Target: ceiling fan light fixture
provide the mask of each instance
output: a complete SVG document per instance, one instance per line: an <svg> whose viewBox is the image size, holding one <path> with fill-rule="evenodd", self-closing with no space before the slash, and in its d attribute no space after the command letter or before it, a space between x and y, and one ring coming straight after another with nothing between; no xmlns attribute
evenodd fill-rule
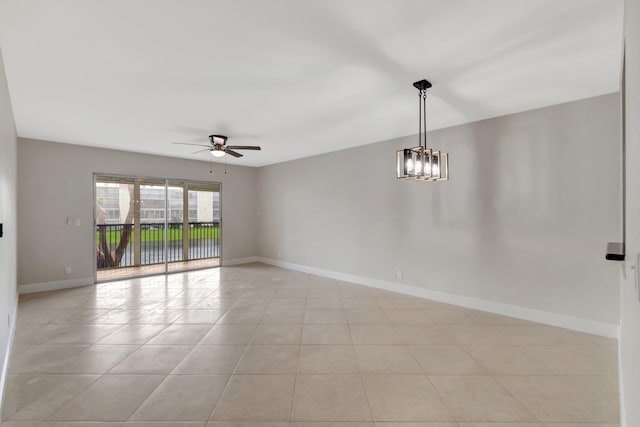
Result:
<svg viewBox="0 0 640 427"><path fill-rule="evenodd" d="M214 148L210 150L210 151L213 156L219 158L223 157L227 154L226 153L223 149L218 148Z"/></svg>

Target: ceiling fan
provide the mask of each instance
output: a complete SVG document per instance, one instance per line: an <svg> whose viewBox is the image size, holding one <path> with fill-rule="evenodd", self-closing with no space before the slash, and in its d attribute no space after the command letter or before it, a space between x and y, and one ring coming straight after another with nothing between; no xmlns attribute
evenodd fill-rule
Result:
<svg viewBox="0 0 640 427"><path fill-rule="evenodd" d="M210 151L214 157L223 157L227 153L235 157L241 157L244 155L233 150L261 150L261 146L231 146L225 145L229 137L222 135L209 135L210 145L189 143L173 142L175 144L205 147L207 148L200 150L190 154L194 154L205 151Z"/></svg>

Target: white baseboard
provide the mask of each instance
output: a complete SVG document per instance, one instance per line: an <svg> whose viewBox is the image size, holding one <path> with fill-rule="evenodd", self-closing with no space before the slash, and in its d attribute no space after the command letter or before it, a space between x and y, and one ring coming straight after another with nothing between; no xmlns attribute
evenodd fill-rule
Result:
<svg viewBox="0 0 640 427"><path fill-rule="evenodd" d="M256 262L260 262L260 258L255 256L251 257L241 258L237 258L228 260L223 260L222 265L223 266L230 266L244 264Z"/></svg>
<svg viewBox="0 0 640 427"><path fill-rule="evenodd" d="M441 302L531 321L611 338L619 338L619 326L611 324L549 312L487 300L432 290L409 285L337 272L329 270L261 257L257 257L257 261L267 264L320 276L358 284L424 298Z"/></svg>
<svg viewBox="0 0 640 427"><path fill-rule="evenodd" d="M16 327L18 310L18 294L16 293L15 303L11 315L12 320L8 336L8 340L5 353L0 372L0 423L2 423L2 419L4 396L6 385L6 381L12 348L13 345Z"/></svg>
<svg viewBox="0 0 640 427"><path fill-rule="evenodd" d="M89 277L87 278L82 278L65 280L57 281L28 284L18 286L18 293L23 294L64 289L85 286L94 284L94 277Z"/></svg>

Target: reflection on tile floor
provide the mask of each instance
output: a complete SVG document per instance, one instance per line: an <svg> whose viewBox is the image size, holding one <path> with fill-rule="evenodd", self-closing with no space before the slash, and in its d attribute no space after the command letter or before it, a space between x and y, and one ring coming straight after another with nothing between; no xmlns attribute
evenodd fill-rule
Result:
<svg viewBox="0 0 640 427"><path fill-rule="evenodd" d="M165 266L163 262L160 264L153 264L141 266L123 267L104 269L98 270L96 276L97 281L101 282L131 278L141 276L145 276L157 274L161 274L165 272ZM180 261L170 262L167 267L170 273L191 270L215 267L220 266L220 257L209 258L185 261Z"/></svg>
<svg viewBox="0 0 640 427"><path fill-rule="evenodd" d="M106 426L279 427L401 427L618 427L617 341L439 303L259 264L252 264L100 284L96 286L21 296L15 340L8 374L2 427Z"/></svg>

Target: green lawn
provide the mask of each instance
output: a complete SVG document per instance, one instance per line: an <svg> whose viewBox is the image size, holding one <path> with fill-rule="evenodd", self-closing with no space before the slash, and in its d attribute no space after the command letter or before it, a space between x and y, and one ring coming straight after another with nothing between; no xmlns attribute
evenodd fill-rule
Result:
<svg viewBox="0 0 640 427"><path fill-rule="evenodd" d="M189 229L189 240L206 239L217 239L220 235L220 227L206 227L196 226ZM158 229L152 230L148 229L141 229L141 242L162 241L164 240L164 229ZM183 239L183 230L180 228L168 228L168 240L173 241L178 241ZM118 243L120 240L120 236L121 232L119 231L107 231L107 239L109 243ZM99 234L96 230L96 243L99 243ZM131 242L135 241L135 236L132 232L131 238Z"/></svg>

